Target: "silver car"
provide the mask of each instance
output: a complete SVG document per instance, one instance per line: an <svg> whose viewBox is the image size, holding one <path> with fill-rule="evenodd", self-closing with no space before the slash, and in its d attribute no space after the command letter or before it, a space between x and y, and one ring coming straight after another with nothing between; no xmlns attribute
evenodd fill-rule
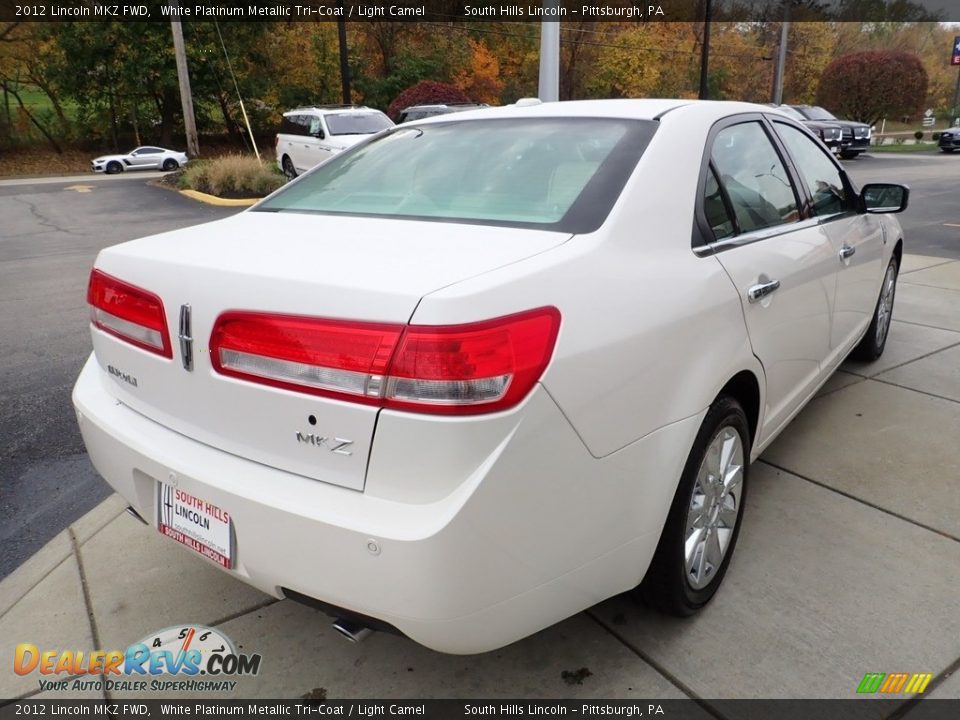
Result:
<svg viewBox="0 0 960 720"><path fill-rule="evenodd" d="M153 146L141 146L126 154L120 154L100 156L91 161L92 172L112 174L130 170L157 170L172 171L187 163L189 159L185 153Z"/></svg>

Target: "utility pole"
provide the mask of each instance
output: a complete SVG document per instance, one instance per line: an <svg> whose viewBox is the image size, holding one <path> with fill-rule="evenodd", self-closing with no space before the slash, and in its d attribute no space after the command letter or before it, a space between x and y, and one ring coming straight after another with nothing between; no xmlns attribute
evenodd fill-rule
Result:
<svg viewBox="0 0 960 720"><path fill-rule="evenodd" d="M186 55L181 22L177 19L172 19L171 24L184 121L188 157L195 158L200 154ZM179 17L179 7L178 0L170 0L170 7L172 8L174 17Z"/></svg>
<svg viewBox="0 0 960 720"><path fill-rule="evenodd" d="M560 20L544 20L541 24L541 34L538 97L542 102L554 102L559 100L559 68ZM547 17L557 17L556 12L559 7L560 0L543 0L543 8Z"/></svg>
<svg viewBox="0 0 960 720"><path fill-rule="evenodd" d="M790 4L789 1L784 3L784 18L781 24L781 31L778 56L774 75L772 95L772 102L777 105L782 104L783 85L786 55L790 22L789 21L789 14Z"/></svg>
<svg viewBox="0 0 960 720"><path fill-rule="evenodd" d="M339 47L339 55L342 91L342 100L343 104L347 105L351 104L350 74L348 60L347 43L345 21L340 14L337 19ZM338 0L338 8L343 9L344 5L343 0Z"/></svg>
<svg viewBox="0 0 960 720"><path fill-rule="evenodd" d="M703 39L701 51L700 83L699 90L699 99L704 100L709 98L708 78L709 60L710 27L711 23L712 7L712 0L705 0Z"/></svg>

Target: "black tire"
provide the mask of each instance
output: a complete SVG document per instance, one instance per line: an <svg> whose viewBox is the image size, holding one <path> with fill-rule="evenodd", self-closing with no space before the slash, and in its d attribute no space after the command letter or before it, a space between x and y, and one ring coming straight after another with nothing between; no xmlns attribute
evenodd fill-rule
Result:
<svg viewBox="0 0 960 720"><path fill-rule="evenodd" d="M954 152L955 148L947 148L943 147L945 148L940 148L942 152L949 154Z"/></svg>
<svg viewBox="0 0 960 720"><path fill-rule="evenodd" d="M870 325L861 341L853 350L849 356L853 359L868 362L876 360L883 354L889 331L894 304L899 267L898 259L895 255L891 259L886 271ZM888 290L888 283L891 279L892 273L892 285Z"/></svg>
<svg viewBox="0 0 960 720"><path fill-rule="evenodd" d="M161 168L165 171L171 171L175 170L179 167L179 163L175 160L171 158L167 158L163 163Z"/></svg>
<svg viewBox="0 0 960 720"><path fill-rule="evenodd" d="M123 172L123 168L122 164L116 161L110 161L106 167L105 172L108 174L114 174L118 173Z"/></svg>
<svg viewBox="0 0 960 720"><path fill-rule="evenodd" d="M290 180L297 178L297 173L293 164L288 155L284 155L282 159L281 165L282 173Z"/></svg>
<svg viewBox="0 0 960 720"><path fill-rule="evenodd" d="M681 617L692 615L708 603L720 586L734 551L742 522L748 482L750 439L748 420L742 406L730 396L722 395L712 404L705 417L687 460L663 531L656 552L646 575L638 589L641 599L646 603L666 613ZM737 512L719 566L712 565L705 584L697 587L687 570L685 552L689 514L693 506L696 491L702 489L700 478L711 444L729 429L737 434L741 443L742 461L739 486L730 495L735 497Z"/></svg>
<svg viewBox="0 0 960 720"><path fill-rule="evenodd" d="M853 159L857 157L860 153L851 151L843 151L843 149L840 153L840 157L843 159Z"/></svg>

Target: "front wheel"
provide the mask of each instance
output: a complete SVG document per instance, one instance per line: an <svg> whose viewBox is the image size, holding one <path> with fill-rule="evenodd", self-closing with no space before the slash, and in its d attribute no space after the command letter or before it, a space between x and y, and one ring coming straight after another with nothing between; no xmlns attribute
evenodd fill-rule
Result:
<svg viewBox="0 0 960 720"><path fill-rule="evenodd" d="M868 362L876 360L883 354L888 335L893 311L899 265L896 255L890 261L886 270L874 314L870 325L864 337L851 353L851 358Z"/></svg>
<svg viewBox="0 0 960 720"><path fill-rule="evenodd" d="M750 440L747 418L740 404L730 396L721 396L711 406L704 419L684 468L679 485L653 560L639 590L644 601L670 614L682 617L691 615L706 605L719 588L733 553L740 529L747 487Z"/></svg>
<svg viewBox="0 0 960 720"><path fill-rule="evenodd" d="M106 167L105 172L108 174L113 174L122 172L123 170L122 164L116 161L111 161Z"/></svg>
<svg viewBox="0 0 960 720"><path fill-rule="evenodd" d="M845 151L841 151L839 156L843 159L853 159L857 157L860 153L859 152Z"/></svg>

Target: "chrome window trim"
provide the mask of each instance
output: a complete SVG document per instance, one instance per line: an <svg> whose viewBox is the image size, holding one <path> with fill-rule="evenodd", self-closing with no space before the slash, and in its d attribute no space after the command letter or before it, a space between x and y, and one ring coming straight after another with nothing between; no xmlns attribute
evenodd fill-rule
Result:
<svg viewBox="0 0 960 720"><path fill-rule="evenodd" d="M699 257L704 257L727 250L767 240L785 234L821 225L822 218L813 217L760 230L752 231L714 242L694 247L692 252Z"/></svg>

